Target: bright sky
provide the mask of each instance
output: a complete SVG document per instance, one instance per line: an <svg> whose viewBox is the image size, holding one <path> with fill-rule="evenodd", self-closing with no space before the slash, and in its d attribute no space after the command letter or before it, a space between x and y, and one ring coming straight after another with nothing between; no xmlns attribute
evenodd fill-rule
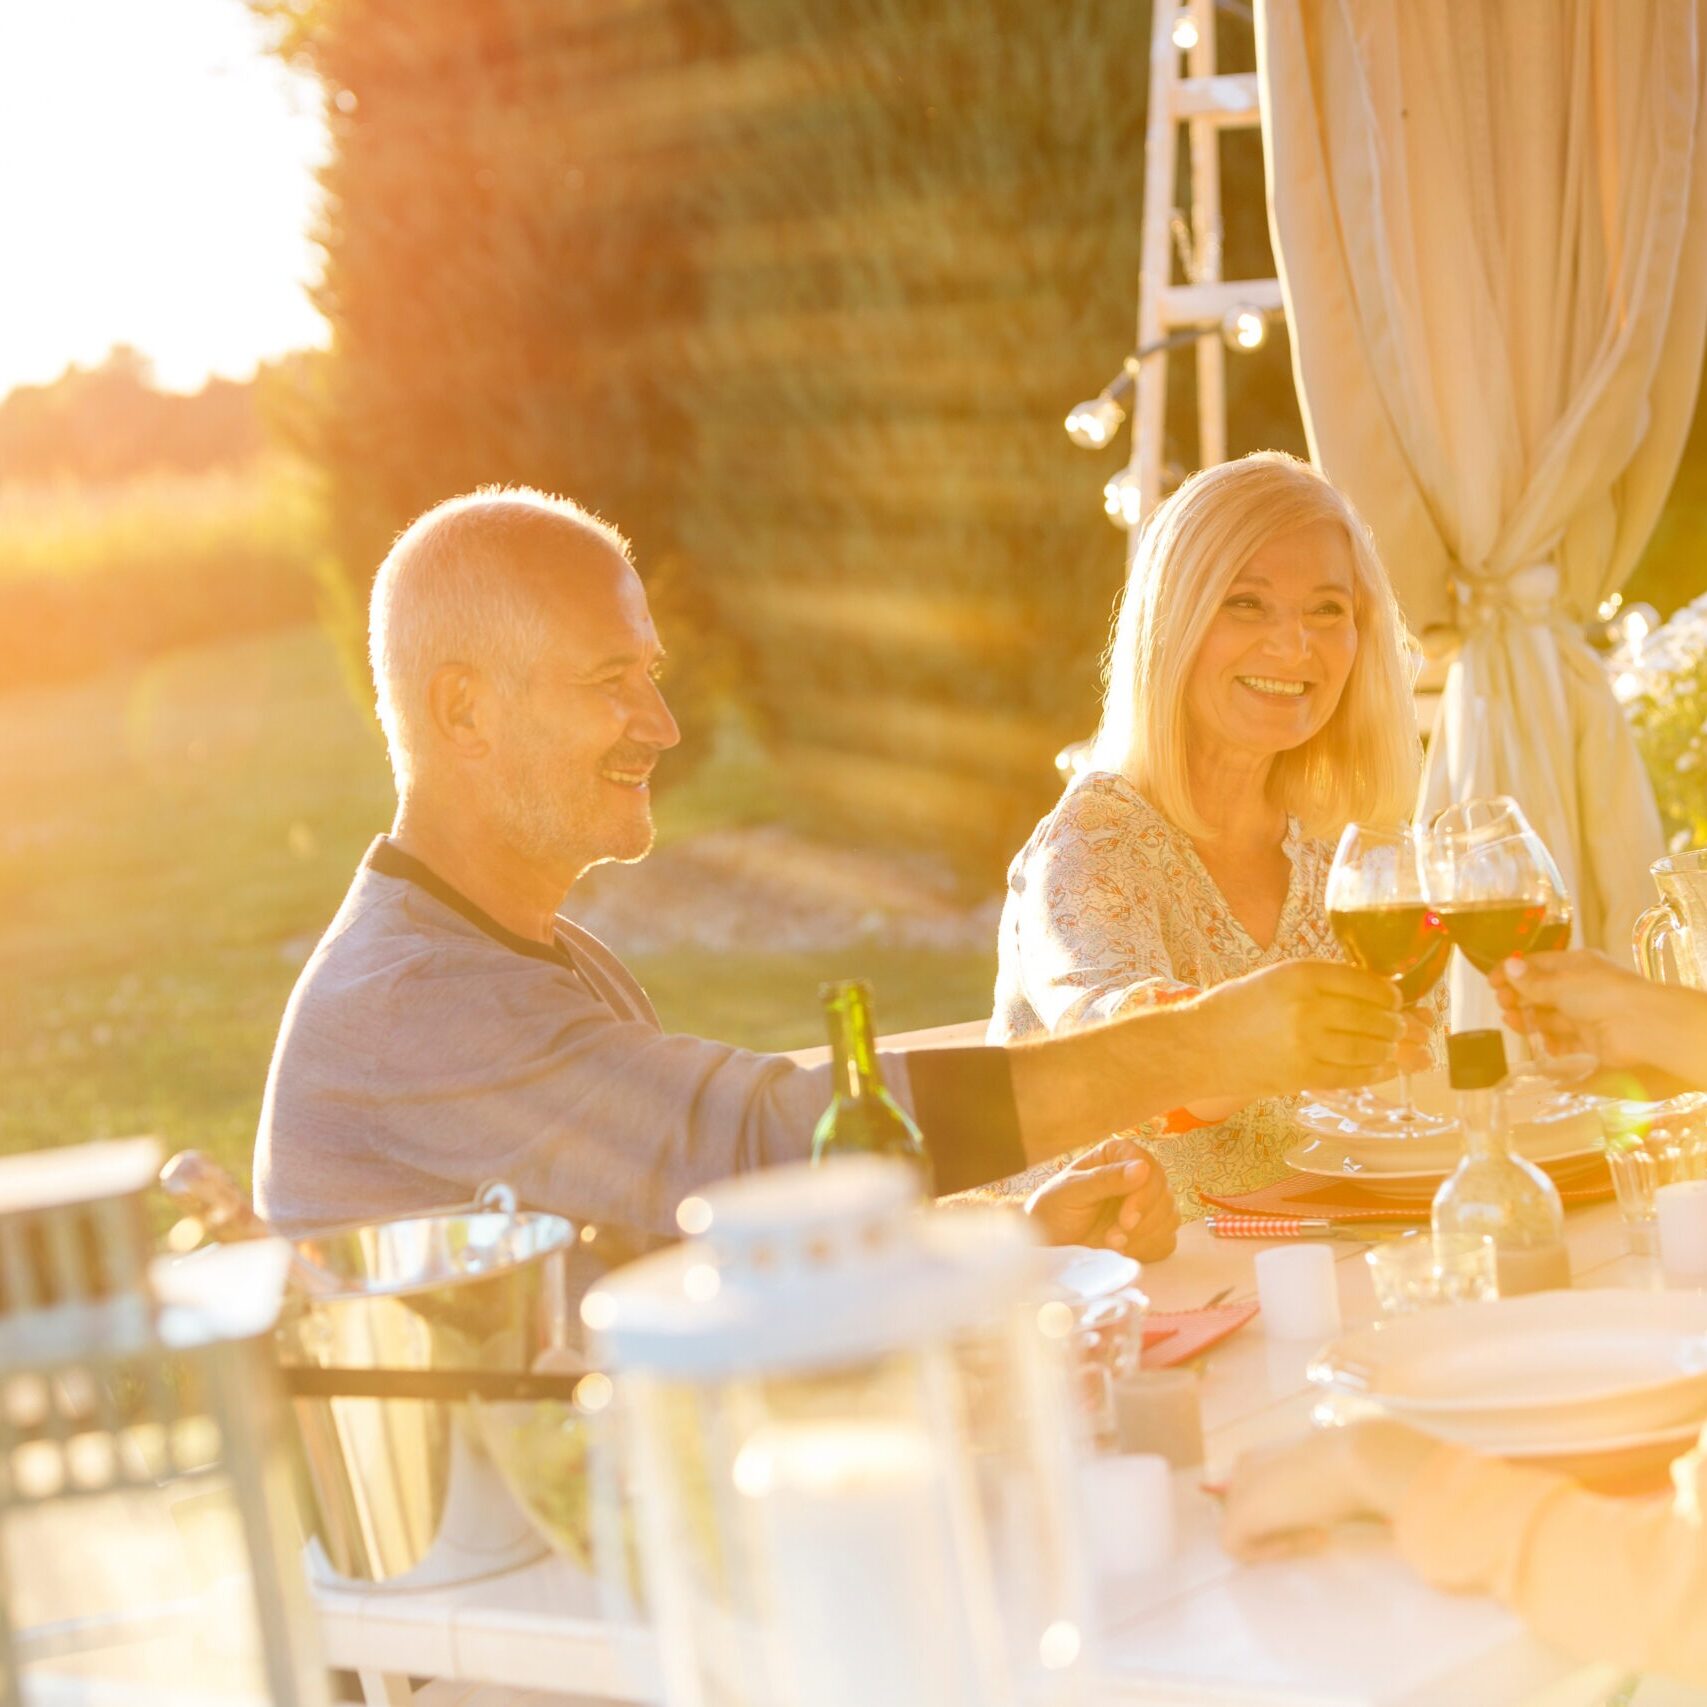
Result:
<svg viewBox="0 0 1707 1707"><path fill-rule="evenodd" d="M325 339L326 327L305 294L320 262L308 235L318 194L312 173L326 146L317 87L265 54L263 33L239 0L0 0L0 396L19 383L52 379L71 361L92 365L115 343L131 343L153 359L161 384L194 390L212 373L245 378L260 359Z"/></svg>

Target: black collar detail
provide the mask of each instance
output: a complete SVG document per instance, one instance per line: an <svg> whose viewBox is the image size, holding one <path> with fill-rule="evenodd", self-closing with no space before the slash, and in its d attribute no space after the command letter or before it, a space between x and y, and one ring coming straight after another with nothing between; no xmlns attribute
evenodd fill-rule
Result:
<svg viewBox="0 0 1707 1707"><path fill-rule="evenodd" d="M559 966L570 963L562 947L547 945L512 932L442 879L423 862L400 849L384 835L376 838L364 859L364 865L377 873L412 883L428 893L499 943L515 952Z"/></svg>

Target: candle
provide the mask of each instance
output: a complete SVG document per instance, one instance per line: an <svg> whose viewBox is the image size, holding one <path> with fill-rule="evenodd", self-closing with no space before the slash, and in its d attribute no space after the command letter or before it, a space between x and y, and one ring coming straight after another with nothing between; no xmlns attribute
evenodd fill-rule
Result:
<svg viewBox="0 0 1707 1707"><path fill-rule="evenodd" d="M1171 1368L1140 1370L1115 1380L1113 1387L1119 1452L1128 1455L1160 1454L1176 1468L1190 1468L1203 1463L1204 1453L1199 1370L1190 1364Z"/></svg>
<svg viewBox="0 0 1707 1707"><path fill-rule="evenodd" d="M1100 1578L1123 1577L1155 1570L1171 1559L1175 1544L1173 1467L1165 1456L1147 1453L1099 1456L1080 1465L1081 1507L1089 1554L1095 1574Z"/></svg>
<svg viewBox="0 0 1707 1707"><path fill-rule="evenodd" d="M970 1707L1003 1694L985 1674L966 1624L967 1562L956 1553L947 1488L926 1433L905 1424L848 1420L763 1424L743 1445L733 1464L733 1483L752 1513L758 1566L767 1587L767 1635L780 1686L777 1698L831 1707Z"/></svg>
<svg viewBox="0 0 1707 1707"><path fill-rule="evenodd" d="M1334 1258L1326 1247L1312 1243L1272 1247L1259 1252L1254 1259L1260 1308L1267 1333L1272 1337L1291 1340L1323 1339L1339 1331L1341 1319Z"/></svg>
<svg viewBox="0 0 1707 1707"><path fill-rule="evenodd" d="M1655 1205L1662 1267L1668 1280L1683 1285L1707 1284L1707 1180L1686 1180L1664 1185L1655 1194Z"/></svg>

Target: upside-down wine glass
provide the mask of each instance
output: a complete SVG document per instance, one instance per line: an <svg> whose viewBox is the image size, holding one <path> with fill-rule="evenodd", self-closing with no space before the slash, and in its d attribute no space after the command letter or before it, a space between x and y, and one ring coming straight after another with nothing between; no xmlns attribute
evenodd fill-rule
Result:
<svg viewBox="0 0 1707 1707"><path fill-rule="evenodd" d="M1351 823L1341 836L1327 884L1326 901L1330 924L1349 960L1394 982L1408 1013L1413 1010L1439 981L1451 951L1442 921L1428 900L1423 882L1421 837L1409 826L1386 828ZM1366 1121L1366 1128L1399 1137L1433 1136L1451 1130L1453 1122L1416 1108L1409 1072L1399 1072L1399 1105L1381 1110Z"/></svg>

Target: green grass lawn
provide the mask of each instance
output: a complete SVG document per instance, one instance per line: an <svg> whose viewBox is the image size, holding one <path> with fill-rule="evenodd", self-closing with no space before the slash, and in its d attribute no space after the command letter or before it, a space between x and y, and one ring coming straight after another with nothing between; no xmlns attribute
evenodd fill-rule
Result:
<svg viewBox="0 0 1707 1707"><path fill-rule="evenodd" d="M201 1146L246 1175L265 1071L281 1009L303 959L339 901L367 841L390 821L390 784L378 735L350 698L329 645L317 630L298 630L167 656L147 666L63 688L0 696L0 1153L136 1132L156 1132L168 1147ZM764 1049L818 1042L816 984L825 976L867 975L876 982L885 1029L908 1029L987 1012L994 956L865 948L828 955L657 955L634 961L668 1025ZM726 780L708 767L659 805L662 838L713 825L725 800L730 820L752 821L764 795L749 773Z"/></svg>

